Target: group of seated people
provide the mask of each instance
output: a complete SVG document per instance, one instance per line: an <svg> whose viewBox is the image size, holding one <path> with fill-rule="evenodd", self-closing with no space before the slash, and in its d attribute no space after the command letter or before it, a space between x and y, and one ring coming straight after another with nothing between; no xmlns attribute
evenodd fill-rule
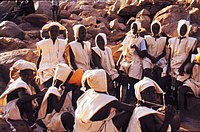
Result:
<svg viewBox="0 0 200 132"><path fill-rule="evenodd" d="M180 20L178 24L178 37L170 38L167 42L167 38L161 36L161 24L157 21L152 22L151 27L152 35L140 36L141 27L141 23L136 21L131 24L131 28L124 40L120 49L122 52L117 63L114 62L111 49L106 46L107 42L107 38L105 33L99 33L95 38L95 47L91 47L91 43L86 40L87 31L85 26L81 24L73 26L75 40L69 43L67 37L68 32L64 26L57 22L52 22L43 26L41 33L43 39L36 44L38 50L39 56L37 64L23 60L19 60L14 63L10 70L11 80L6 90L0 97L0 99L6 99L7 103L3 109L4 118L12 120L27 120L28 124L33 131L43 131L47 130L54 131L69 131L82 132L89 131L94 132L98 131L113 132L121 130L129 132L138 131L175 131L179 129L180 122L175 108L168 101L166 106L164 94L169 95L169 84L163 83L171 81L170 89L174 90L176 101L178 98L178 109L184 109L184 105L185 93L192 91L197 98L200 92L199 89L199 76L200 53L194 54L197 49L196 43L196 39L188 36L190 26L188 21L184 20ZM128 85L125 102L120 101L120 85ZM130 104L130 96L136 97L137 104ZM61 29L66 35L64 39L58 38ZM18 72L18 76L13 77L13 71ZM43 34L43 30L48 31L48 34ZM169 55L165 54L167 49L169 50ZM112 91L116 91L113 96ZM114 81L116 85L112 85Z"/></svg>

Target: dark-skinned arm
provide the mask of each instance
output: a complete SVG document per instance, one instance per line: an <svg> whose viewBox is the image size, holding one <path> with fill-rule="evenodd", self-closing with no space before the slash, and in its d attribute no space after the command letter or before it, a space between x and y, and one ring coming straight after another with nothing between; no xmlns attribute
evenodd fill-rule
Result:
<svg viewBox="0 0 200 132"><path fill-rule="evenodd" d="M36 98L44 96L44 93L34 94L36 95L31 95L27 93L26 94L25 88L19 88L18 91L19 100L23 102L26 102L34 100Z"/></svg>
<svg viewBox="0 0 200 132"><path fill-rule="evenodd" d="M116 108L118 110L122 110L126 111L133 112L134 108L135 108L135 106L121 102L117 100L113 100L115 101L112 101L109 103L111 107Z"/></svg>
<svg viewBox="0 0 200 132"><path fill-rule="evenodd" d="M193 62L189 64L186 68L186 73L191 75L192 74L192 70L194 66L196 63L194 60Z"/></svg>
<svg viewBox="0 0 200 132"><path fill-rule="evenodd" d="M171 70L171 62L170 64L171 60L171 48L169 48L170 51L168 59L167 72L168 76Z"/></svg>
<svg viewBox="0 0 200 132"><path fill-rule="evenodd" d="M165 47L162 53L157 57L156 58L158 62L161 58L162 58L166 56L166 47Z"/></svg>
<svg viewBox="0 0 200 132"><path fill-rule="evenodd" d="M42 56L41 53L42 55L42 50L40 50L40 54L36 64L38 70L39 68L39 67L41 60Z"/></svg>
<svg viewBox="0 0 200 132"><path fill-rule="evenodd" d="M70 46L69 49L70 54L69 52L70 56L70 63L74 70L77 70L78 68L76 64L75 63L75 57L73 52Z"/></svg>
<svg viewBox="0 0 200 132"><path fill-rule="evenodd" d="M93 50L92 51L92 60L94 64L94 66L98 67L99 69L103 69L102 65L101 64L101 60L98 54Z"/></svg>

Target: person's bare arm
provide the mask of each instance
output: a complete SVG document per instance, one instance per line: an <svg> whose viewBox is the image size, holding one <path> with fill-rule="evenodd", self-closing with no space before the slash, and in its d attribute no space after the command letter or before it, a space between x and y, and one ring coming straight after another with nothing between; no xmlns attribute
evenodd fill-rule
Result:
<svg viewBox="0 0 200 132"><path fill-rule="evenodd" d="M77 65L75 63L75 57L73 52L70 46L69 48L70 56L70 60L71 66L72 66L74 70L78 69Z"/></svg>
<svg viewBox="0 0 200 132"><path fill-rule="evenodd" d="M98 54L93 50L92 51L92 60L94 64L95 67L96 65L99 69L103 69L102 65L101 64L101 60Z"/></svg>
<svg viewBox="0 0 200 132"><path fill-rule="evenodd" d="M111 102L108 104L112 107L117 109L118 110L122 110L132 112L134 110L135 106L132 106L134 105L124 103L117 100L115 100Z"/></svg>
<svg viewBox="0 0 200 132"><path fill-rule="evenodd" d="M38 70L39 68L39 66L41 61L42 55L41 56L42 52L40 49L39 57L36 64Z"/></svg>

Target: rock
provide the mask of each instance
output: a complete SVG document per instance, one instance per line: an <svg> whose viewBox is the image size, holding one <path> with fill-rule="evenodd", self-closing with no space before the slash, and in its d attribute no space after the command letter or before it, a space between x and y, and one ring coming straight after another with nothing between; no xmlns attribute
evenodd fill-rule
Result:
<svg viewBox="0 0 200 132"><path fill-rule="evenodd" d="M130 5L128 6L124 6L126 7L120 8L120 10L118 11L118 15L123 16L135 16L142 8L142 6Z"/></svg>
<svg viewBox="0 0 200 132"><path fill-rule="evenodd" d="M26 44L22 41L16 38L1 37L0 38L0 52L11 51L9 50L14 50L22 48L26 48Z"/></svg>
<svg viewBox="0 0 200 132"><path fill-rule="evenodd" d="M61 10L59 14L60 18L63 19L68 19L70 16L71 15L69 11L65 10Z"/></svg>
<svg viewBox="0 0 200 132"><path fill-rule="evenodd" d="M47 15L43 14L30 14L24 17L24 19L25 21L30 23L32 25L36 26L41 27L49 21L47 20L49 20Z"/></svg>
<svg viewBox="0 0 200 132"><path fill-rule="evenodd" d="M36 12L34 13L39 14L45 14L51 18L52 16L51 5L51 1L36 1L35 4L35 8Z"/></svg>
<svg viewBox="0 0 200 132"><path fill-rule="evenodd" d="M150 24L151 20L149 16L143 15L140 16L135 19L140 22L141 22L142 29L143 27L146 31L150 31Z"/></svg>
<svg viewBox="0 0 200 132"><path fill-rule="evenodd" d="M87 33L92 35L93 38L95 38L98 33L102 33L104 31L100 28L98 28L91 26L85 28L87 28Z"/></svg>
<svg viewBox="0 0 200 132"><path fill-rule="evenodd" d="M75 14L71 14L69 18L71 20L75 20L80 21L82 18L79 16Z"/></svg>
<svg viewBox="0 0 200 132"><path fill-rule="evenodd" d="M94 2L93 8L98 9L104 9L106 7L106 3L104 2L96 2L95 4Z"/></svg>
<svg viewBox="0 0 200 132"><path fill-rule="evenodd" d="M109 37L109 41L112 42L116 42L123 39L125 37L126 33L122 32L119 32L115 30L111 32L111 36Z"/></svg>
<svg viewBox="0 0 200 132"><path fill-rule="evenodd" d="M90 5L81 5L80 8L82 10L87 10L88 11L92 9L92 6Z"/></svg>
<svg viewBox="0 0 200 132"><path fill-rule="evenodd" d="M86 26L92 25L96 25L97 23L96 24L97 20L95 16L89 16L91 17L83 18L82 23Z"/></svg>
<svg viewBox="0 0 200 132"><path fill-rule="evenodd" d="M19 50L15 50L6 52L0 53L0 65L3 65L5 67L4 71L5 69L5 73L6 71L9 76L9 69L13 64L16 61L20 59L22 59L32 62L36 63L38 56L37 58L37 54L30 49L17 49Z"/></svg>
<svg viewBox="0 0 200 132"><path fill-rule="evenodd" d="M162 26L162 32L166 34L166 35L170 37L174 37L177 36L178 32L177 34L177 26L178 22L180 19L184 19L189 20L189 13L185 11L185 9L177 5L172 5L170 6L169 6L165 8L164 8L158 12L155 14L157 15L155 15L153 20L156 20L160 22Z"/></svg>
<svg viewBox="0 0 200 132"><path fill-rule="evenodd" d="M121 3L119 2L121 1L116 0L114 4L113 3L113 7L112 5L110 9L112 12L118 13L117 12L120 8Z"/></svg>
<svg viewBox="0 0 200 132"><path fill-rule="evenodd" d="M7 72L5 70L5 66L1 65L0 66L0 95L3 93L6 87L8 82L9 82L10 78L9 80L9 74L7 74ZM1 108L1 103L0 106Z"/></svg>
<svg viewBox="0 0 200 132"><path fill-rule="evenodd" d="M193 9L189 11L190 17L192 23L196 23L200 25L200 16L199 18L200 14L200 9L198 8L191 8ZM198 16L198 17L197 18L197 16Z"/></svg>
<svg viewBox="0 0 200 132"><path fill-rule="evenodd" d="M115 63L116 64L121 54L121 51L119 50L117 50L123 46L120 44L119 44L117 45L110 46L110 47L112 51L113 58Z"/></svg>
<svg viewBox="0 0 200 132"><path fill-rule="evenodd" d="M26 31L34 29L33 28L33 27L30 23L26 22L27 23L22 23L18 26L23 30Z"/></svg>
<svg viewBox="0 0 200 132"><path fill-rule="evenodd" d="M11 37L15 38L24 39L25 34L23 30L16 25L15 23L8 21L4 21L0 23L0 37Z"/></svg>
<svg viewBox="0 0 200 132"><path fill-rule="evenodd" d="M0 12L1 16L2 14L10 11L16 6L16 2L14 1L1 1L0 4Z"/></svg>
<svg viewBox="0 0 200 132"><path fill-rule="evenodd" d="M136 17L142 16L145 15L149 16L151 14L147 9L143 9L137 13Z"/></svg>
<svg viewBox="0 0 200 132"><path fill-rule="evenodd" d="M111 35L111 32L110 31L104 23L101 23L96 26L104 31L102 32L109 36Z"/></svg>
<svg viewBox="0 0 200 132"><path fill-rule="evenodd" d="M131 24L137 19L135 17L131 17L127 22L126 25L128 30L130 30Z"/></svg>
<svg viewBox="0 0 200 132"><path fill-rule="evenodd" d="M121 30L125 30L126 28L126 26L124 24L120 23L119 23L117 19L114 20L109 23L111 24L109 24L111 29Z"/></svg>

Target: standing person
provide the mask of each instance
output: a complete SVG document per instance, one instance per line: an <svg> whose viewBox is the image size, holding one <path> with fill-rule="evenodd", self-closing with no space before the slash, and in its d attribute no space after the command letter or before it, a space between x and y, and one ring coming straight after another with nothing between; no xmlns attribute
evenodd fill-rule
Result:
<svg viewBox="0 0 200 132"><path fill-rule="evenodd" d="M119 86L120 81L120 77L118 72L116 68L115 69L115 64L113 59L112 52L110 48L105 45L107 45L107 41L106 34L102 33L99 33L95 38L95 42L96 46L92 48L92 59L95 66L99 69L104 69L109 76L110 77L110 81L112 84L114 80L115 81L117 86L116 89L117 98L120 99L120 84Z"/></svg>
<svg viewBox="0 0 200 132"><path fill-rule="evenodd" d="M174 105L177 105L177 88L182 85L185 80L189 78L189 75L184 72L185 65L191 60L191 55L193 52L196 46L197 42L196 38L193 38L188 36L190 29L190 22L185 20L180 20L178 23L178 29L177 27L179 37L175 37L168 40L170 51L170 53L168 61L168 65L164 68L163 72L163 76L166 75L171 75L172 81L171 85L171 89L175 92L172 93L174 94L173 97L175 101L172 101L176 104ZM166 80L165 82L167 82Z"/></svg>
<svg viewBox="0 0 200 132"><path fill-rule="evenodd" d="M59 4L59 0L52 0L52 11L53 21L57 21L58 19L58 14Z"/></svg>
<svg viewBox="0 0 200 132"><path fill-rule="evenodd" d="M66 63L64 58L65 54L65 50L67 45L67 39L60 39L58 38L59 32L59 30L66 30L66 28L59 23L57 22L52 22L45 26L45 29L47 29L49 33L50 38L48 39L44 39L36 43L38 49L39 55L38 61L37 63L39 79L40 79L40 84L46 86L44 87L48 88L52 85L55 68L58 63Z"/></svg>
<svg viewBox="0 0 200 132"><path fill-rule="evenodd" d="M23 114L24 115L25 114L28 120L28 125L31 126L34 124L36 119L34 118L33 113L33 109L36 105L36 103L34 100L38 98L43 97L44 93L40 91L39 87L36 85L35 80L36 65L35 64L24 60L21 60L14 64L13 67L19 70L19 76L16 80L12 82L0 97L1 98L6 98L7 102L6 106L4 106L3 111L4 115L5 113L5 118L13 120L23 120L24 118Z"/></svg>
<svg viewBox="0 0 200 132"><path fill-rule="evenodd" d="M37 124L35 124L36 128L37 129L42 127L43 129L47 129L53 131L66 131L68 130L73 131L74 119L74 110L72 106L71 97L71 92L75 87L69 83L70 80L73 75L73 72L71 68L66 64L57 64L55 72L53 86L50 87L46 93L43 100L41 107L39 111ZM39 125L40 127L37 126Z"/></svg>
<svg viewBox="0 0 200 132"><path fill-rule="evenodd" d="M143 72L144 76L150 77L150 78L154 80L158 83L160 84L161 74L163 70L163 69L167 64L167 60L165 59L166 51L166 46L167 38L165 37L161 37L161 26L160 22L156 21L153 21L151 25L151 29L152 35L145 35L144 37L146 41L147 49L147 50L145 53L145 57L143 60L143 67L144 71Z"/></svg>
<svg viewBox="0 0 200 132"><path fill-rule="evenodd" d="M158 100L156 98L156 93L158 93L162 94L163 92L156 82L149 78L145 77L144 78L137 83L136 83L134 87L135 89L135 95L138 101L138 105L137 106L134 110L129 123L127 130L127 132L135 132L133 131L140 132L146 132L153 131L151 132L162 131L177 131L179 128L180 123L178 121L174 116L176 111L172 106L168 105L165 109L165 114L162 113L156 110L160 105Z"/></svg>
<svg viewBox="0 0 200 132"><path fill-rule="evenodd" d="M70 68L71 66L74 70L78 69L78 68L83 70L84 71L91 69L91 62L90 64L91 58L91 43L87 41L86 40L86 36L87 32L85 26L81 24L80 24L73 26L75 41L70 42L69 45L70 63Z"/></svg>
<svg viewBox="0 0 200 132"><path fill-rule="evenodd" d="M122 49L122 53L120 57L118 62L119 68L119 70L126 74L128 77L128 82L130 83L130 87L127 92L126 102L129 103L130 97L133 95L134 91L134 84L139 81L142 77L142 70L143 72L142 63L142 59L144 56L142 52L143 52L146 50L146 46L145 41L141 36L140 38L141 23L137 21L136 21L132 23L131 26L130 34L127 35L122 43L123 45Z"/></svg>
<svg viewBox="0 0 200 132"><path fill-rule="evenodd" d="M96 69L94 70L87 70L84 74L82 80L82 85L84 89L87 89L83 95L78 99L77 104L77 108L75 111L75 119L74 132L87 132L85 131L92 132L102 131L107 132L118 132L123 126L126 131L126 127L129 121L131 115L134 108L134 106L123 103L119 101L114 97L110 95L107 94L108 90L107 84L106 73L103 69ZM116 109L119 110L123 110L123 112L122 112L117 115L116 114Z"/></svg>
<svg viewBox="0 0 200 132"><path fill-rule="evenodd" d="M195 96L195 97L199 98L200 96L200 73L199 75L200 71L200 48L198 48L198 54L195 55L194 53L192 56L191 63L189 65L186 70L189 75L190 73L190 78L188 78L178 90L178 101L179 109L181 113L181 116L184 109L185 103L184 105L185 99L185 94L189 92L192 92ZM182 116L181 117L182 119Z"/></svg>

